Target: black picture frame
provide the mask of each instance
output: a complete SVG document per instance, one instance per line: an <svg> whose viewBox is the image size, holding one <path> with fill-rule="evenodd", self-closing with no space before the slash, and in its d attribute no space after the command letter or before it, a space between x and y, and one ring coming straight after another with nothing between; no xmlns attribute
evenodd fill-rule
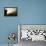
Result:
<svg viewBox="0 0 46 46"><path fill-rule="evenodd" d="M4 7L4 16L18 16L18 8L16 7Z"/></svg>

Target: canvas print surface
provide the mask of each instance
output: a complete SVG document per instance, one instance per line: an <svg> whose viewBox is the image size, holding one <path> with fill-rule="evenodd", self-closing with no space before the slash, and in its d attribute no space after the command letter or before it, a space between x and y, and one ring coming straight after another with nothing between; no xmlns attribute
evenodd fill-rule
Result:
<svg viewBox="0 0 46 46"><path fill-rule="evenodd" d="M17 7L5 7L4 10L4 16L17 16Z"/></svg>
<svg viewBox="0 0 46 46"><path fill-rule="evenodd" d="M21 25L20 28L20 37L21 41L22 39L35 41L46 41L46 25Z"/></svg>

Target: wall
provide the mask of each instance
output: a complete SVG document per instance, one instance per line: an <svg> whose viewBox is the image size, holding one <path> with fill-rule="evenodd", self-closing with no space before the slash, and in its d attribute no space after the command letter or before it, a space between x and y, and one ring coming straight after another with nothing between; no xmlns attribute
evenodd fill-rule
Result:
<svg viewBox="0 0 46 46"><path fill-rule="evenodd" d="M7 44L8 42L7 35L8 37L9 32L18 32L17 28L17 24L46 24L46 0L0 0L0 44ZM17 7L18 7L18 16L16 17L5 17L3 13L5 13L3 11L5 6L6 7L10 7L8 6L14 7L12 6ZM17 40L16 41L17 43Z"/></svg>
<svg viewBox="0 0 46 46"><path fill-rule="evenodd" d="M22 14L21 12L22 15L20 19L21 20L21 24L27 24L25 23L30 24L46 24L46 0L30 0L32 1L27 0L29 1L25 1L23 2L27 2L22 5L23 9L22 7Z"/></svg>

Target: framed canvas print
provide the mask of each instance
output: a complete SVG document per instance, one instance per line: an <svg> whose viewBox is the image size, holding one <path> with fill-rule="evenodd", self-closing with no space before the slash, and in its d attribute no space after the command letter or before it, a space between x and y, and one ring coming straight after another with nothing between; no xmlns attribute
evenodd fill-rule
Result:
<svg viewBox="0 0 46 46"><path fill-rule="evenodd" d="M46 25L42 24L41 25L37 24L33 25L35 24L20 24L18 28L18 29L20 32L20 42L21 40L25 40L38 41L46 41ZM19 28L20 28L20 29L19 30Z"/></svg>
<svg viewBox="0 0 46 46"><path fill-rule="evenodd" d="M18 16L17 13L17 7L4 7L4 16Z"/></svg>

